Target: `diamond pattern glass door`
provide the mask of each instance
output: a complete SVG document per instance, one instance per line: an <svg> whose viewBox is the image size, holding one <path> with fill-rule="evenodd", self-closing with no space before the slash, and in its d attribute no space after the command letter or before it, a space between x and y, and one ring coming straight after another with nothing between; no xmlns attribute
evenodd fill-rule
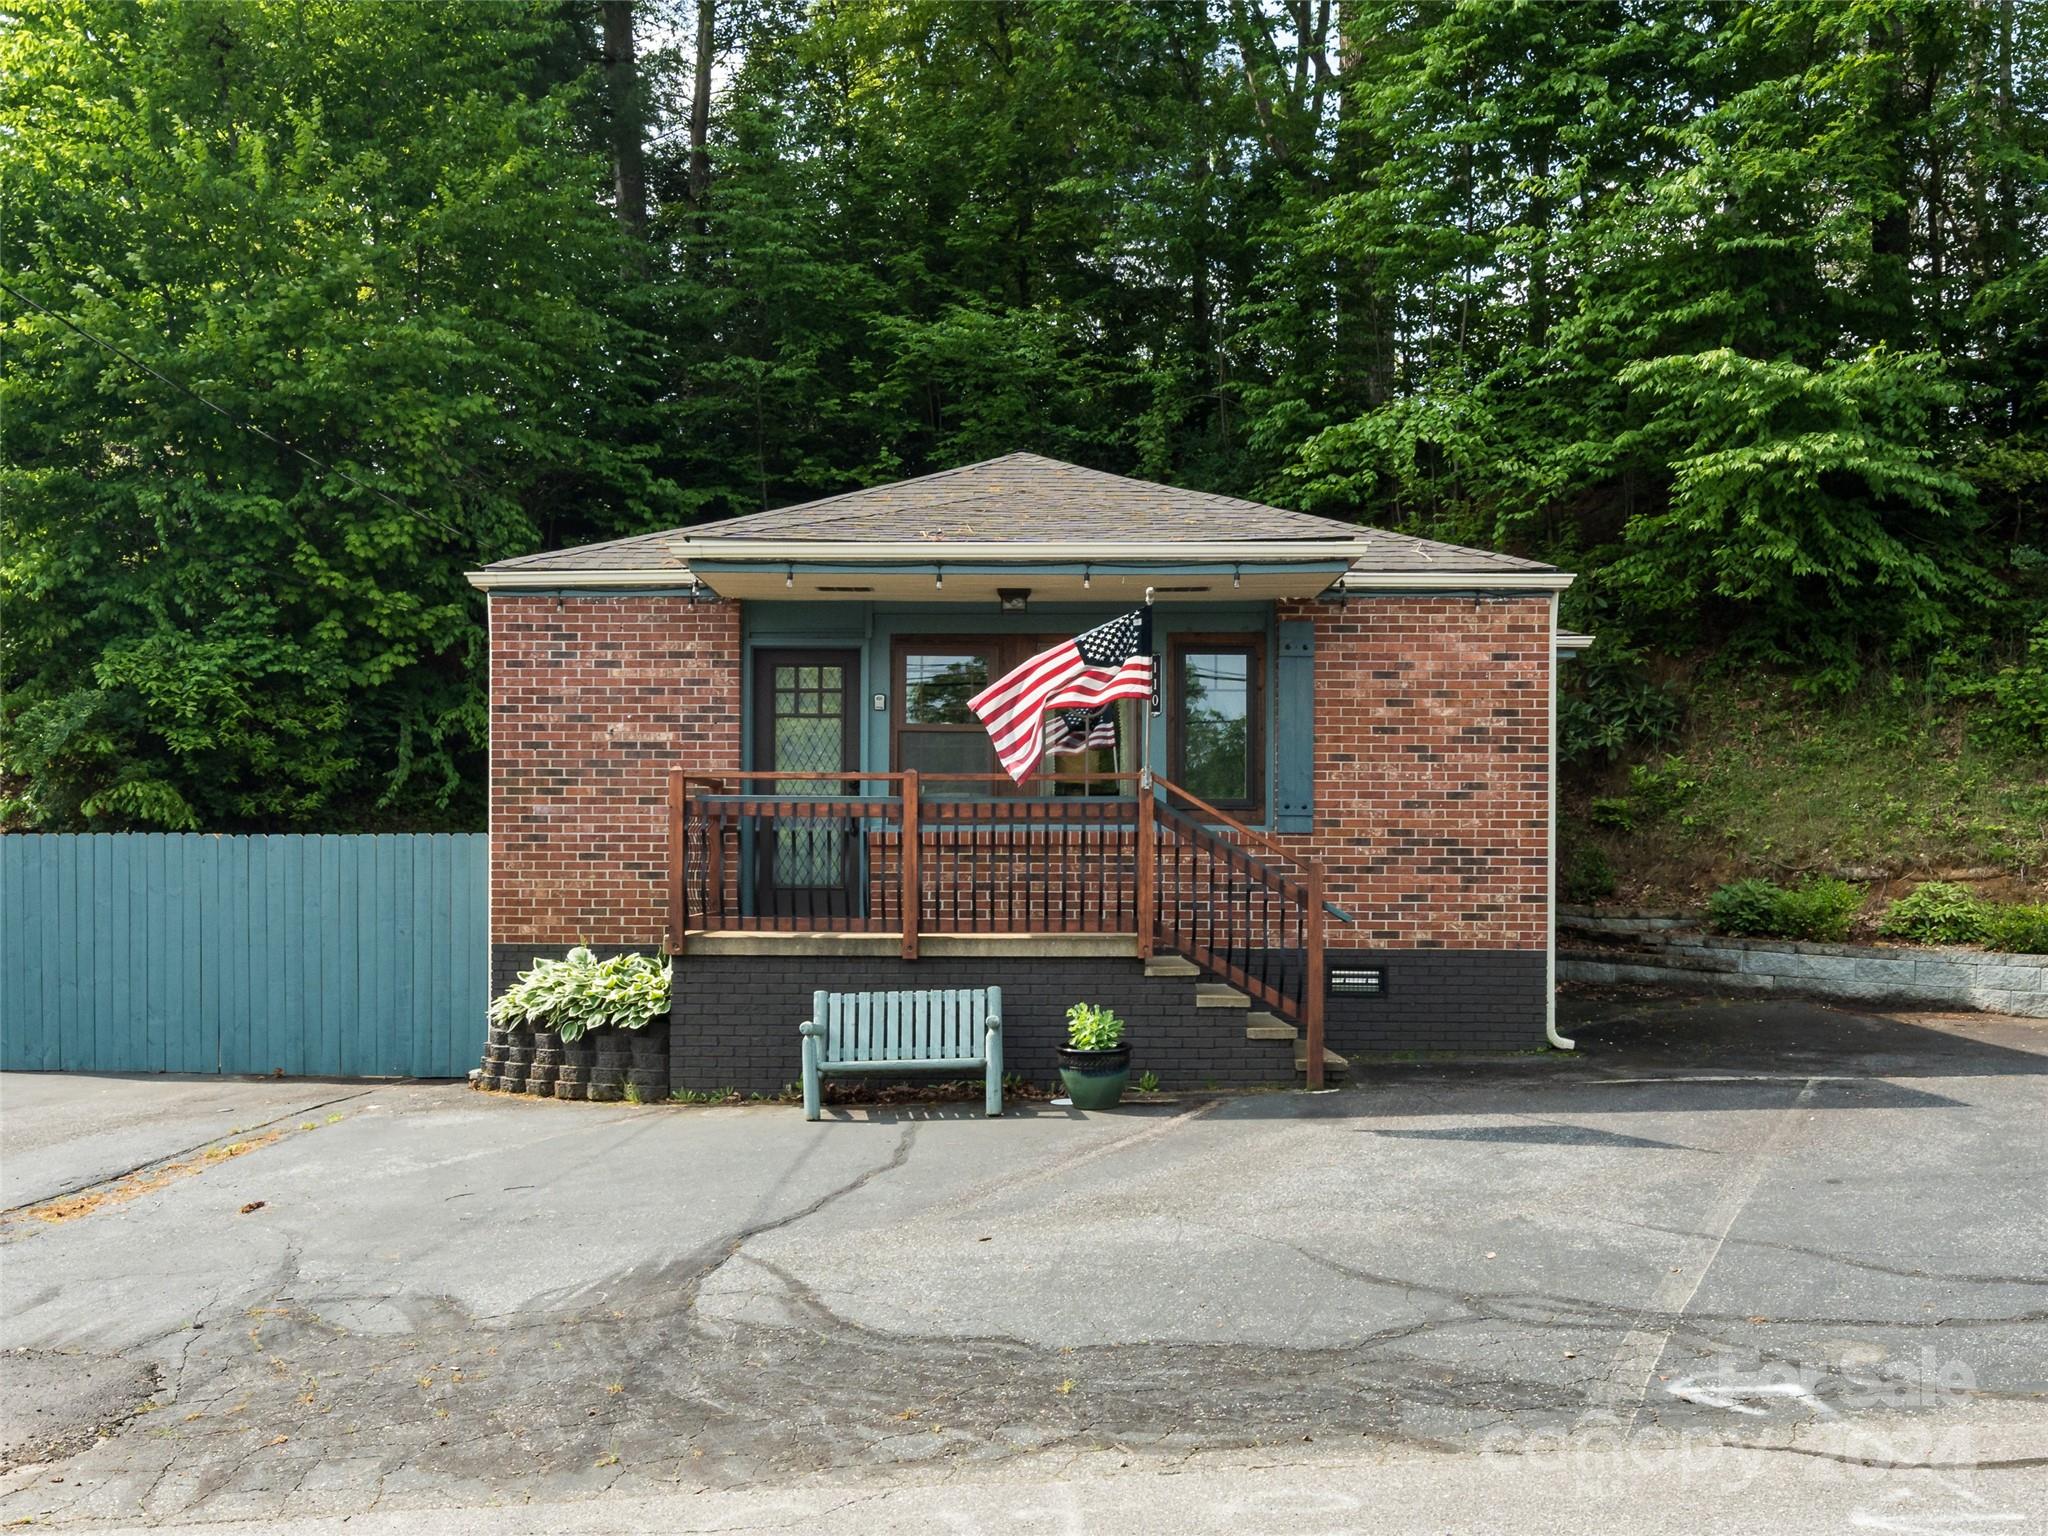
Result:
<svg viewBox="0 0 2048 1536"><path fill-rule="evenodd" d="M757 759L765 768L795 773L843 773L854 768L854 656L831 652L759 652L756 659ZM813 815L777 817L763 836L757 856L757 900L763 913L799 917L829 917L850 913L856 887L857 860L851 820ZM811 800L851 794L856 784L799 777L774 780L773 793Z"/></svg>

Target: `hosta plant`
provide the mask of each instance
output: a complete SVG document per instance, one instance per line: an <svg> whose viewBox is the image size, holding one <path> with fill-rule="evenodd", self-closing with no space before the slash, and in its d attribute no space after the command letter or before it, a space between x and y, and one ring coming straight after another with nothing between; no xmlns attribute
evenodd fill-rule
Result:
<svg viewBox="0 0 2048 1536"><path fill-rule="evenodd" d="M1087 1003L1077 1003L1068 1009L1069 1043L1074 1050L1091 1051L1111 1050L1119 1044L1125 1030L1125 1023L1110 1008Z"/></svg>
<svg viewBox="0 0 2048 1536"><path fill-rule="evenodd" d="M595 1028L638 1029L669 1013L673 967L643 954L624 954L600 961L589 948L578 946L560 960L539 959L490 1005L490 1020L504 1027L524 1026L554 1032L565 1042L573 1042Z"/></svg>

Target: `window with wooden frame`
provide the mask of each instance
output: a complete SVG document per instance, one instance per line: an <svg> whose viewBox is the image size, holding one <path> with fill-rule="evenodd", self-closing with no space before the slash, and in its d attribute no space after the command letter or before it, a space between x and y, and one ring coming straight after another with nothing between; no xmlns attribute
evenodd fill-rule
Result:
<svg viewBox="0 0 2048 1536"><path fill-rule="evenodd" d="M1243 812L1255 820L1263 813L1265 785L1264 644L1261 636L1239 635L1176 635L1170 642L1166 691L1169 777L1190 792L1220 809Z"/></svg>
<svg viewBox="0 0 2048 1536"><path fill-rule="evenodd" d="M1002 673L1002 648L995 638L964 639L915 637L898 639L893 647L894 697L891 718L891 765L896 771L913 770L928 773L986 773L1000 771L990 736L967 702ZM934 786L927 794L985 794L983 786Z"/></svg>
<svg viewBox="0 0 2048 1536"><path fill-rule="evenodd" d="M923 773L1002 773L991 738L967 702L991 681L1071 636L1006 635L969 637L899 636L893 644L894 691L891 712L891 765L896 771L915 769ZM1115 744L1041 759L1038 774L1072 776L1136 770L1136 705L1127 701L1115 707ZM926 796L954 797L1025 793L1055 795L1133 793L1132 786L1112 780L1033 785L1021 789L1004 780L990 784L927 785Z"/></svg>

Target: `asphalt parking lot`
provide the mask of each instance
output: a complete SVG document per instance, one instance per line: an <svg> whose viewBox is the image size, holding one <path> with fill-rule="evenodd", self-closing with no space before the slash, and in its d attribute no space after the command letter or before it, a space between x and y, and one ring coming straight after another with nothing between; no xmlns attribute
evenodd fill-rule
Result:
<svg viewBox="0 0 2048 1536"><path fill-rule="evenodd" d="M1253 1528L1210 1488L1267 1489L1283 1530L1351 1528L1367 1494L1455 1481L1474 1518L1429 1528L1524 1529L1534 1499L1552 1524L1603 1487L1642 1493L1635 1529L1715 1529L1715 1498L1799 1499L1808 1523L2010 1530L2048 1518L2048 1027L2016 1020L1862 1015L1811 1004L1619 996L1574 1001L1580 1056L1485 1063L1368 1063L1337 1093L1199 1097L1094 1116L1029 1105L994 1123L963 1106L851 1109L809 1126L795 1109L604 1106L500 1099L457 1086L9 1077L0 1083L0 1371L0 1526L351 1522L347 1529L523 1529L685 1529L796 1520L820 1529L894 1528L871 1501L886 1494L905 1525L1086 1530L1148 1478L1130 1529ZM1053 1479L1092 1490L1078 1508L1015 1498ZM1846 1467L1872 1475L1815 1504L1811 1479ZM1475 1465L1518 1468L1493 1506Z"/></svg>

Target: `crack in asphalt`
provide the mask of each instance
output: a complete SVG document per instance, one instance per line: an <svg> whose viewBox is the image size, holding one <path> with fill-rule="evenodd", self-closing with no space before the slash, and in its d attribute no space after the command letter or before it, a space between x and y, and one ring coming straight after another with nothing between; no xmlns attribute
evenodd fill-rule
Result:
<svg viewBox="0 0 2048 1536"><path fill-rule="evenodd" d="M212 1137L190 1146L159 1155L119 1171L97 1176L14 1205L0 1208L0 1216L11 1215L121 1181L133 1175L185 1158L232 1139L245 1138L253 1133L334 1105L366 1097L377 1089L368 1088L292 1109L268 1119Z"/></svg>
<svg viewBox="0 0 2048 1536"><path fill-rule="evenodd" d="M1760 1238L1742 1236L1731 1233L1726 1239L1727 1243L1818 1258L1830 1263L1898 1278L1970 1285L2011 1285L2036 1288L2048 1287L2048 1277L2041 1274L1979 1274L1937 1271L1890 1265L1820 1248ZM1696 1240L1706 1240L1706 1235L1689 1229L1647 1222L1614 1220L1616 1225Z"/></svg>
<svg viewBox="0 0 2048 1536"><path fill-rule="evenodd" d="M1699 1281L1666 1305L1634 1306L1539 1290L1480 1290L1372 1271L1281 1236L1189 1222L1170 1228L1172 1244L1197 1247L1216 1229L1279 1247L1343 1282L1316 1293L1318 1307L1388 1310L1350 1287L1380 1288L1439 1314L1371 1330L1338 1344L1171 1341L1109 1343L1071 1350L1000 1334L892 1331L850 1319L792 1266L759 1253L759 1239L801 1226L911 1163L919 1122L905 1122L887 1155L782 1214L767 1212L824 1142L810 1141L737 1227L681 1254L537 1297L512 1313L472 1315L452 1295L364 1291L300 1296L302 1252L294 1237L247 1287L216 1286L194 1321L255 1309L251 1328L170 1329L137 1348L177 1350L166 1395L162 1431L131 1430L82 1454L62 1491L39 1485L0 1498L0 1515L276 1520L305 1508L324 1515L434 1502L600 1496L608 1490L761 1487L823 1472L911 1470L943 1481L1016 1456L1058 1452L1071 1468L1095 1451L1176 1459L1318 1441L1468 1454L1483 1436L1503 1456L1582 1424L1613 1335L1660 1331L1662 1348L1798 1365L1814 1359L1735 1343L1763 1319L1690 1310ZM1223 1102L1214 1100L1112 1140L920 1206L925 1216L1064 1175L1130 1145L1173 1134ZM1771 1317L1773 1327L1844 1330L2013 1327L2048 1320L2046 1311L1992 1318ZM1725 1443L1903 1470L2033 1467L2048 1458L1890 1462L1792 1445ZM718 1277L720 1299L757 1297L780 1310L770 1323L707 1312L699 1302ZM374 1303L394 1310L402 1332L356 1332L337 1307ZM1692 1403L1634 1407L1656 1424L1724 1424ZM1433 1351L1429 1335L1479 1329L1482 1347ZM1814 1410L1777 1403L1773 1421L1797 1423ZM834 1509L888 1496L885 1489L853 1495ZM1847 1390L1823 1380L1817 1399Z"/></svg>

